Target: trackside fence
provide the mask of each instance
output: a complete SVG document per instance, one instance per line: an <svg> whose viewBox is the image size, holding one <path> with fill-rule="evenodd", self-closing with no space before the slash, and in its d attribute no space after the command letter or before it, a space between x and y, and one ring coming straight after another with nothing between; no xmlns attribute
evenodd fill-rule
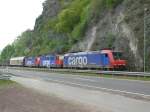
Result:
<svg viewBox="0 0 150 112"><path fill-rule="evenodd" d="M104 74L116 75L120 75L133 76L137 76L150 77L150 73L148 72L132 72L118 71L100 71L97 73Z"/></svg>

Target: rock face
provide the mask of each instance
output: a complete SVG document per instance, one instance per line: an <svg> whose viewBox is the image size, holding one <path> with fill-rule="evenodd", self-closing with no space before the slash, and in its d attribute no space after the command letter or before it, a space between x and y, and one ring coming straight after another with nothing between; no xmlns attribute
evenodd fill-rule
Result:
<svg viewBox="0 0 150 112"><path fill-rule="evenodd" d="M132 70L141 71L143 70L144 56L144 42L145 44L145 59L147 68L150 69L150 36L150 0L106 0L110 2L122 1L113 7L108 8L104 0L91 0L96 2L94 3L98 5L100 1L100 9L92 9L92 2L89 0L72 0L46 0L43 4L43 11L41 15L37 19L35 23L34 31L28 31L24 32L22 36L20 36L18 41L13 43L14 45L11 55L7 59L14 56L26 55L27 56L35 56L50 53L64 54L67 52L90 51L91 50L100 50L105 48L109 48L113 49L117 51L123 51L124 57L127 61L128 65ZM7 53L7 48L1 53L6 55L0 57L9 56ZM75 17L78 21L74 20L76 23L72 24L72 22ZM145 34L145 42L143 41ZM21 52L23 48L25 52ZM63 28L68 30L62 30ZM92 14L94 15L92 18Z"/></svg>
<svg viewBox="0 0 150 112"><path fill-rule="evenodd" d="M90 20L88 27L85 32L85 36L79 41L73 45L72 46L68 52L88 51L93 50L100 50L104 48L109 48L113 49L117 51L123 51L124 55L124 58L128 60L128 64L131 69L135 69L139 71L143 69L143 62L144 54L143 56L144 48L144 40L143 42L144 35L144 9L145 7L149 8L150 6L150 1L148 0L143 1L143 0L125 0L115 8L106 10L104 10L101 14L99 18L100 19L95 22L91 22L94 20ZM36 22L34 31L39 33L42 30L39 28L43 27L38 25L43 25L49 19L57 17L57 16L62 9L61 1L59 0L47 0L43 5L43 11L42 15L38 18ZM145 31L146 41L146 65L150 67L149 61L150 63L150 53L148 53L150 50L150 37L148 36L150 28L148 26L148 21L150 21L150 17L147 19L145 19L146 22L145 27L146 33ZM48 38L50 38L50 40L55 40L59 41L59 40L63 39L63 41L68 41L66 35L64 34L58 34L54 33L51 29L49 29L48 34ZM63 2L67 4L71 2L71 0L63 0ZM60 46L57 47L62 54ZM146 17L150 14L146 13L145 15ZM143 5L146 4L148 5Z"/></svg>
<svg viewBox="0 0 150 112"><path fill-rule="evenodd" d="M39 30L37 29L41 26L37 26L40 25L44 24L44 22L45 22L51 18L56 17L54 16L58 16L57 15L61 9L60 3L59 0L46 0L43 4L43 10L42 14L38 17L35 23L35 27L34 30Z"/></svg>
<svg viewBox="0 0 150 112"><path fill-rule="evenodd" d="M72 50L80 51L91 50L99 50L105 48L112 48L118 51L122 51L124 52L124 56L128 61L128 65L130 65L130 67L134 67L137 70L141 71L143 67L143 48L144 50L143 43L144 34L143 13L143 5L141 5L145 3L149 5L146 7L150 7L150 4L146 3L146 1L140 0L135 0L137 1L131 0L124 0L124 2L118 6L113 10L108 10L104 12L103 13L98 21L94 24L90 25L88 31L87 29L86 35L83 40L78 43L72 47ZM146 57L149 57L148 49L149 38L150 38L147 33L146 39L147 45L146 44L147 52ZM145 60L150 62L148 58ZM148 32L148 28L147 31Z"/></svg>

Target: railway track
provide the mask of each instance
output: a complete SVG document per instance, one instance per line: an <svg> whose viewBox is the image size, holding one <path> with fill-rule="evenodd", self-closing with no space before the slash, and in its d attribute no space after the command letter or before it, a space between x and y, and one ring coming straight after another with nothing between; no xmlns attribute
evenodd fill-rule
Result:
<svg viewBox="0 0 150 112"><path fill-rule="evenodd" d="M99 74L118 75L133 76L146 77L150 77L150 72L135 72L121 71L108 71L94 70L83 70L69 69L58 69L44 68L34 68L20 67L6 67L5 69L7 73L9 70L9 69L13 69L28 70L35 70L44 71L59 72L63 72L78 73L86 73Z"/></svg>

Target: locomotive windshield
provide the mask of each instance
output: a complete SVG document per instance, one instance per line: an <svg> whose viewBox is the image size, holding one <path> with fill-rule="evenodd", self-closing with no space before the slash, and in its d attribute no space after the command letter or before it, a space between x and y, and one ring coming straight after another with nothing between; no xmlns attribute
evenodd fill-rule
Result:
<svg viewBox="0 0 150 112"><path fill-rule="evenodd" d="M113 56L115 60L123 59L122 58L122 53L120 52L113 52Z"/></svg>

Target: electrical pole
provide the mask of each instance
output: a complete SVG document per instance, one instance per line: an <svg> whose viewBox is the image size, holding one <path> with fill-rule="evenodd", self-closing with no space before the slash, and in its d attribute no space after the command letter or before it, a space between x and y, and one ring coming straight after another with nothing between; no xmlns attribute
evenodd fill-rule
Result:
<svg viewBox="0 0 150 112"><path fill-rule="evenodd" d="M146 8L145 4L144 6L144 42L143 40L144 48L144 72L146 72L146 42L147 30L147 26L146 21L147 23L146 19L147 21L147 12L149 11L148 8Z"/></svg>
<svg viewBox="0 0 150 112"><path fill-rule="evenodd" d="M146 70L146 66L145 68L146 64L146 56L145 58L146 52L146 48L145 44L146 40L145 42L146 34L146 19L145 21L146 17L146 14L147 8L144 7L144 37L143 44L144 50L143 48L144 52L143 59L144 57L143 61L144 63L143 64L144 68L143 66L144 70L143 69L144 73Z"/></svg>

